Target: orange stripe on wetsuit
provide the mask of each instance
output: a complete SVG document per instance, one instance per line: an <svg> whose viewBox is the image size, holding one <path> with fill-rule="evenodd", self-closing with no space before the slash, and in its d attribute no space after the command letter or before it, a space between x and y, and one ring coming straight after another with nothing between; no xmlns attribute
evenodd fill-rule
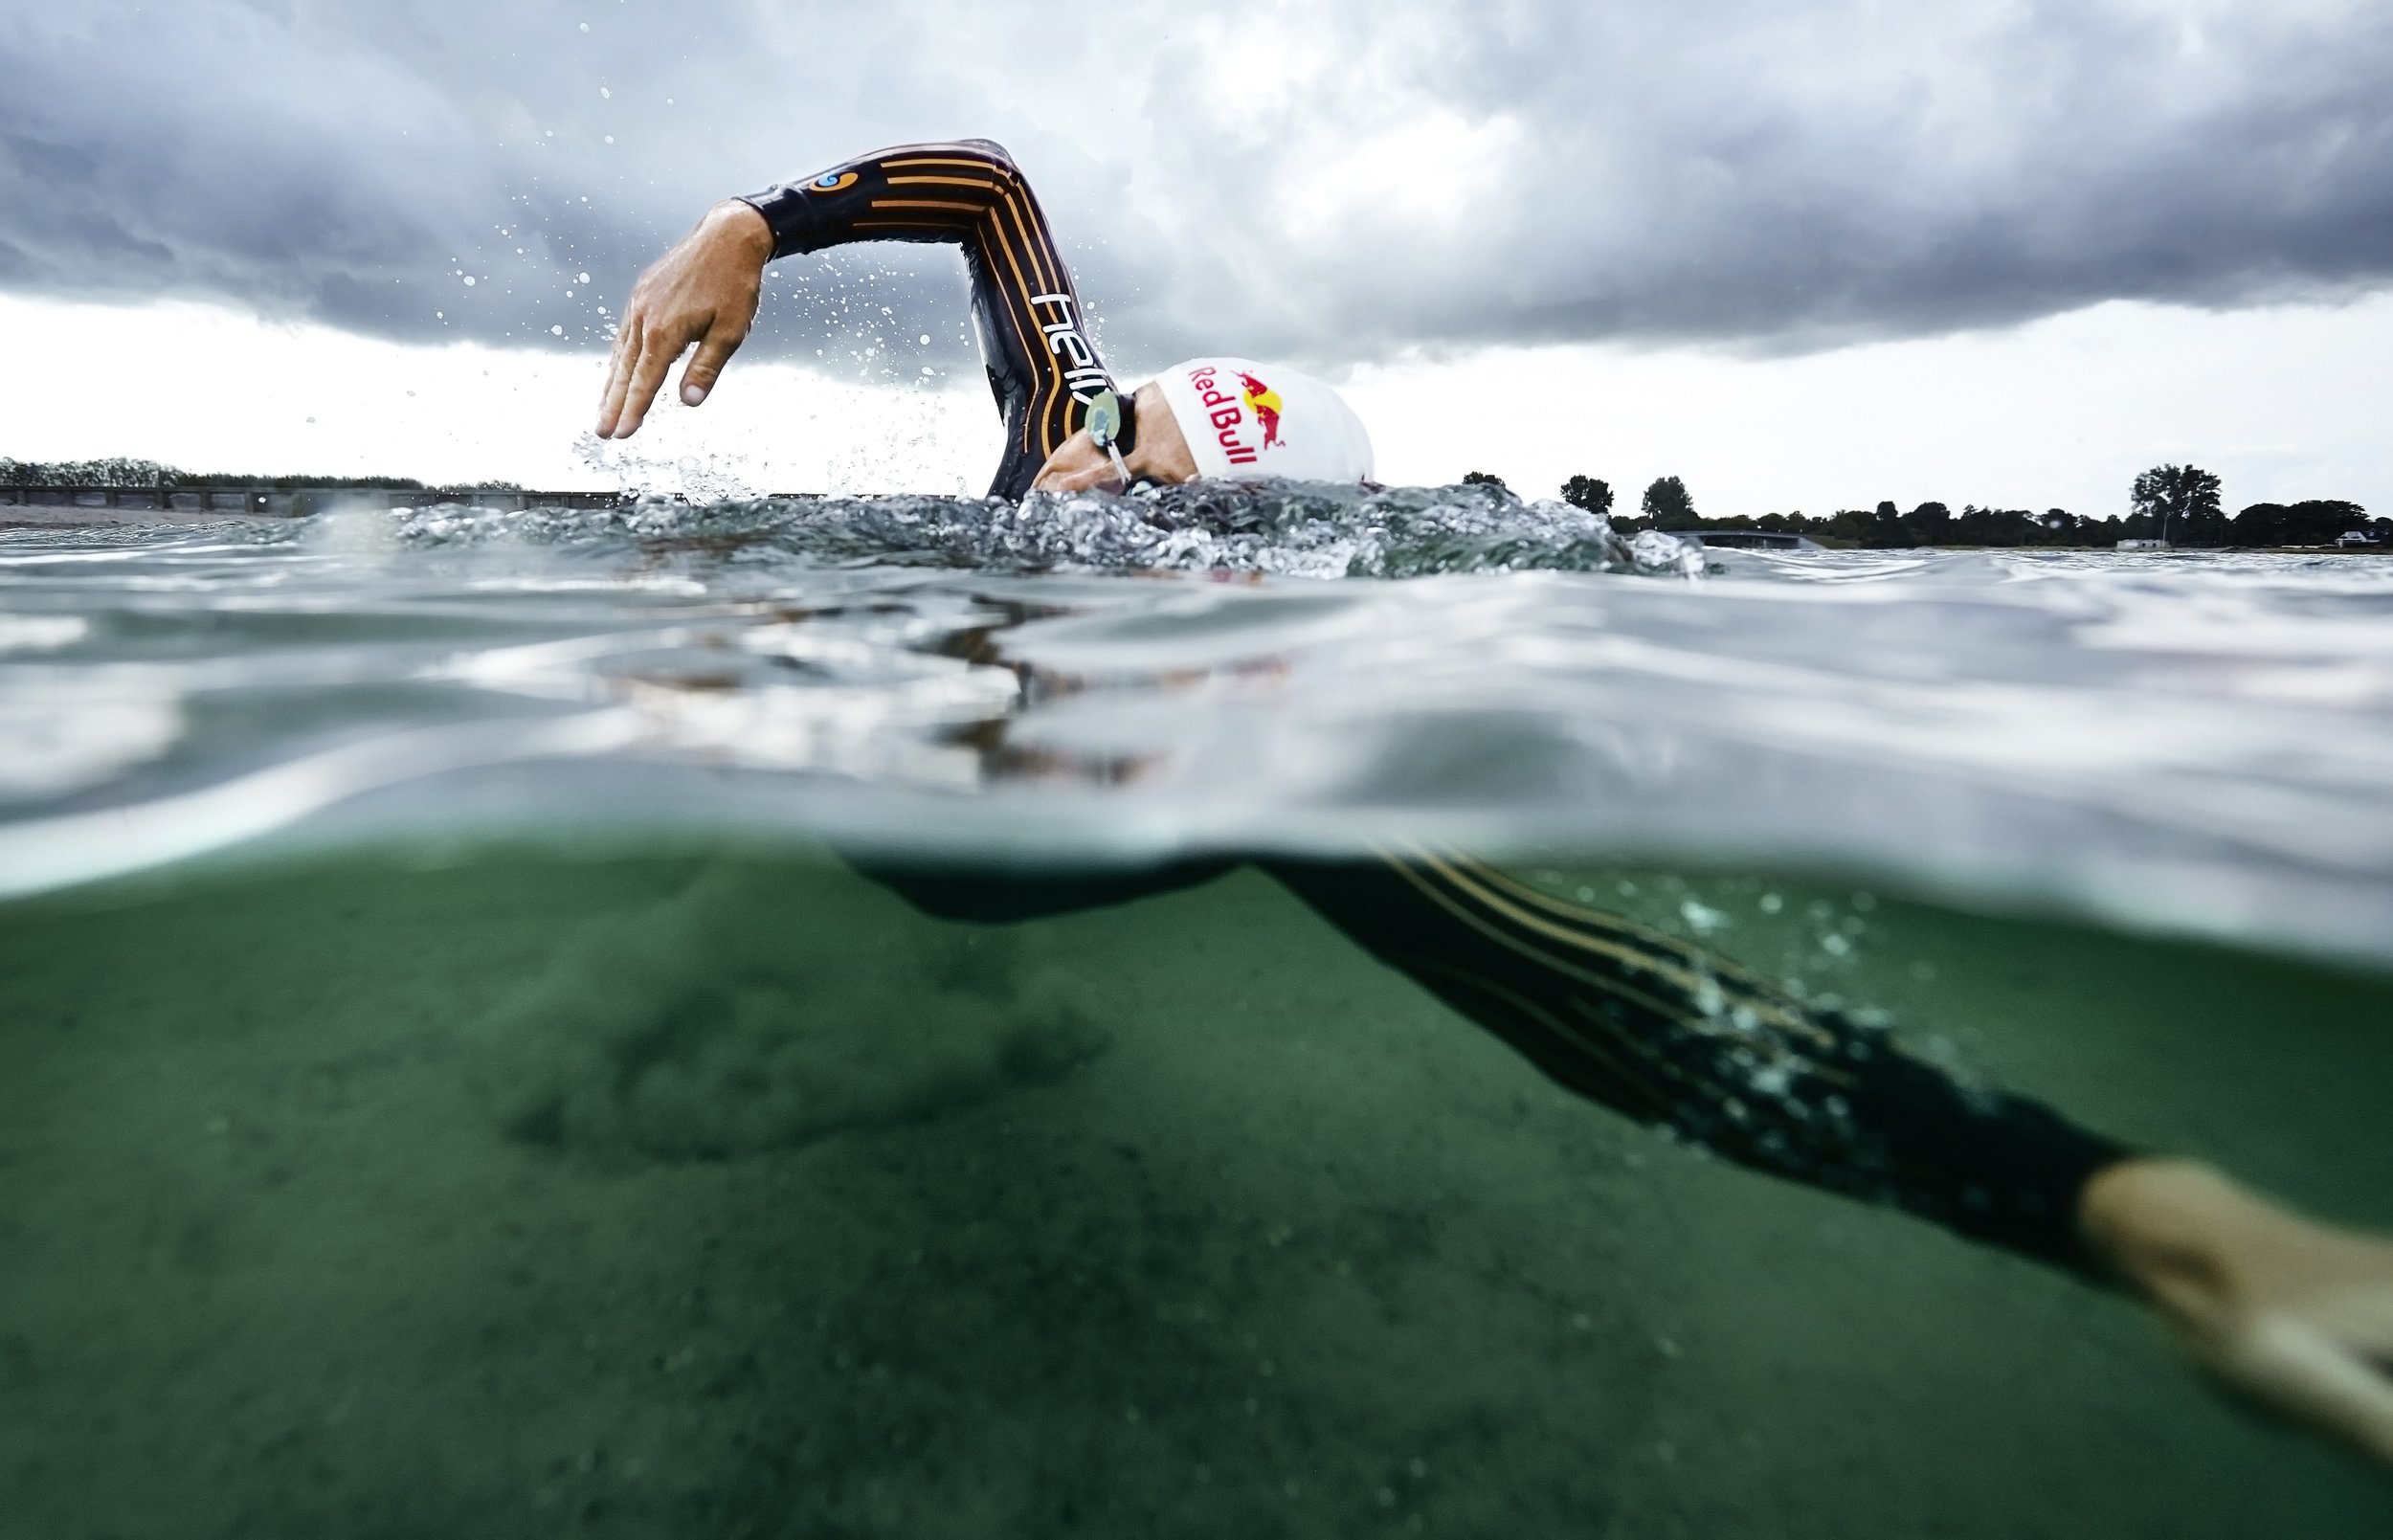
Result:
<svg viewBox="0 0 2393 1540"><path fill-rule="evenodd" d="M872 239L955 243L964 253L972 280L973 313L989 378L1007 429L1006 453L990 488L993 495L1018 499L1053 450L1082 426L1087 399L1114 383L1086 335L1081 303L1035 197L1005 149L989 141L889 148L746 198L772 227L775 258Z"/></svg>

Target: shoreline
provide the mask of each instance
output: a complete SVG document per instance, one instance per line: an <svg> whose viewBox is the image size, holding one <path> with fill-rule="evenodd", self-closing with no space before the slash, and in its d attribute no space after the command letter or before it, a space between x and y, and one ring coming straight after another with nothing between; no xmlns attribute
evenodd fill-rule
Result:
<svg viewBox="0 0 2393 1540"><path fill-rule="evenodd" d="M281 505L246 510L240 507L111 506L56 502L15 503L0 501L0 528L115 528L160 525L195 525L246 518L304 518L341 504L379 504L386 510L447 503L517 511L540 507L606 508L622 501L617 493L571 492L484 493L428 499L421 493L377 489L298 488L270 493ZM1860 550L1961 552L2025 551L2106 553L2169 557L2234 552L2366 557L2393 554L2393 548L2378 547L2303 546L2257 547L2182 547L2122 552L2107 547L1944 545L1896 547L1825 547L1829 550ZM822 494L772 493L771 499L795 501ZM0 500L13 489L0 488Z"/></svg>

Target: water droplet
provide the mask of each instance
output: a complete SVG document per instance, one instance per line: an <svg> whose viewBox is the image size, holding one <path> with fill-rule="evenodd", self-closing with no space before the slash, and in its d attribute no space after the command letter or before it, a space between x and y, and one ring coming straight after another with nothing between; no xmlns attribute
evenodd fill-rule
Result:
<svg viewBox="0 0 2393 1540"><path fill-rule="evenodd" d="M931 340L928 334L922 334L919 338L919 344L923 346L928 346Z"/></svg>
<svg viewBox="0 0 2393 1540"><path fill-rule="evenodd" d="M600 93L602 99L611 99L611 89L601 86Z"/></svg>
<svg viewBox="0 0 2393 1540"><path fill-rule="evenodd" d="M551 324L550 331L552 335L561 336L565 333L562 324Z"/></svg>
<svg viewBox="0 0 2393 1540"><path fill-rule="evenodd" d="M587 22L579 23L579 32L586 33L592 30Z"/></svg>
<svg viewBox="0 0 2393 1540"><path fill-rule="evenodd" d="M591 276L586 272L582 272L577 275L576 282L586 284L591 281Z"/></svg>
<svg viewBox="0 0 2393 1540"><path fill-rule="evenodd" d="M463 282L465 286L475 286L477 282L476 277L468 275L463 278Z"/></svg>
<svg viewBox="0 0 2393 1540"><path fill-rule="evenodd" d="M615 137L612 135L606 135L603 140L606 144L611 145L615 143Z"/></svg>

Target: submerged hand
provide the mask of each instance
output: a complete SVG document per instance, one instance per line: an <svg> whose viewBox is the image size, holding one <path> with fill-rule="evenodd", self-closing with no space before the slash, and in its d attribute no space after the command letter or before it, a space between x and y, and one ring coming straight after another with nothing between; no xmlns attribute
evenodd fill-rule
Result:
<svg viewBox="0 0 2393 1540"><path fill-rule="evenodd" d="M2205 1167L2176 1161L2132 1159L2096 1175L2081 1200L2081 1222L2095 1250L2163 1315L2195 1363L2252 1401L2339 1439L2393 1465L2393 1242L2322 1225L2272 1205Z"/></svg>
<svg viewBox="0 0 2393 1540"><path fill-rule="evenodd" d="M682 373L682 399L693 407L704 401L727 361L747 336L758 307L763 269L772 257L773 238L764 217L748 204L732 200L711 209L696 228L640 276L620 320L595 429L599 437L627 437L638 429L672 363L695 341L699 350Z"/></svg>

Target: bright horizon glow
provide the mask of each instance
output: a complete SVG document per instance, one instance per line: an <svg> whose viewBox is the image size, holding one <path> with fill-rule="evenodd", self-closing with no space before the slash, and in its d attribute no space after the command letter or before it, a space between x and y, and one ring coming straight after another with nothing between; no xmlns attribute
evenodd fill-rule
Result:
<svg viewBox="0 0 2393 1540"><path fill-rule="evenodd" d="M1872 344L1787 359L1605 346L1488 349L1448 361L1412 360L1358 371L1344 387L1374 434L1383 480L1441 485L1472 469L1495 472L1525 496L1549 496L1575 472L1609 480L1627 512L1654 476L1683 476L1704 513L1719 516L1924 502L2121 513L2133 475L2159 461L2197 462L2225 478L2226 506L2335 496L2393 514L2393 449L2382 428L2393 399L2381 361L2393 353L2393 294L2344 306L2289 306L2213 313L2117 301L2004 330ZM928 379L911 388L833 379L791 365L735 361L704 409L685 409L666 395L637 438L602 449L587 437L604 358L473 346L413 346L181 301L126 308L0 296L0 329L20 360L41 360L0 384L0 455L41 461L127 455L199 472L410 476L435 482L504 480L554 490L678 484L710 470L754 491L980 491L1000 443L987 392L977 379ZM924 316L926 331L956 318Z"/></svg>

